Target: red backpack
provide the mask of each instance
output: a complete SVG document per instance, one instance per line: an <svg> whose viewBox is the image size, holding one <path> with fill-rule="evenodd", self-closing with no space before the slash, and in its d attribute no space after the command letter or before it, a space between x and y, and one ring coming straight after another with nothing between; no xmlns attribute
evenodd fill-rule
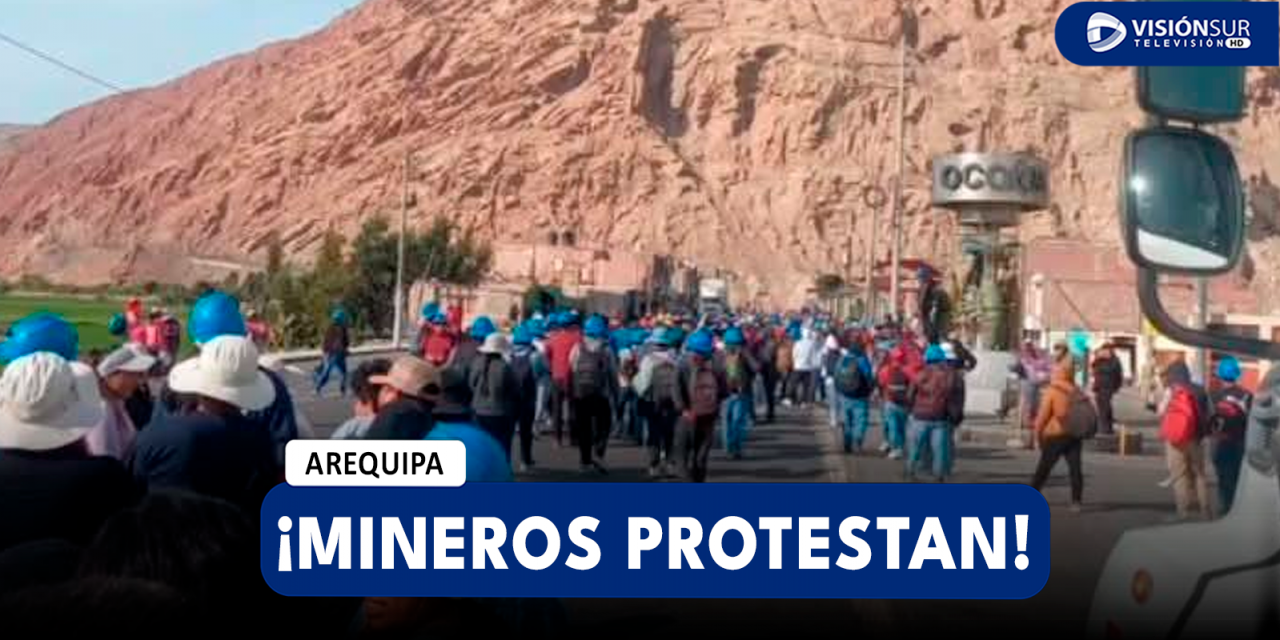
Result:
<svg viewBox="0 0 1280 640"><path fill-rule="evenodd" d="M1168 442L1176 447L1184 446L1198 439L1200 432L1201 419L1200 408L1194 393L1184 386L1179 385L1173 388L1171 398L1161 423L1161 436Z"/></svg>
<svg viewBox="0 0 1280 640"><path fill-rule="evenodd" d="M454 348L454 342L446 332L433 331L426 338L423 348L425 360L438 367L446 364L451 356Z"/></svg>

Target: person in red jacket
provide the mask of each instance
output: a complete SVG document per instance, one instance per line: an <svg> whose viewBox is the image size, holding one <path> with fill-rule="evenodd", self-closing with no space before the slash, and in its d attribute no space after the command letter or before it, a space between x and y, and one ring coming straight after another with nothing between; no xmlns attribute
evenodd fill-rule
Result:
<svg viewBox="0 0 1280 640"><path fill-rule="evenodd" d="M560 314L552 320L552 331L546 342L546 354L551 372L552 384L550 388L551 415L557 446L564 446L563 437L566 422L570 419L569 412L569 402L571 398L569 386L572 370L572 355L574 351L583 340L582 333L568 314ZM574 438L570 433L572 446Z"/></svg>
<svg viewBox="0 0 1280 640"><path fill-rule="evenodd" d="M899 460L903 458L907 423L910 417L910 388L918 373L909 373L907 367L906 352L901 349L895 349L889 353L877 374L878 387L882 397L882 416L889 459Z"/></svg>

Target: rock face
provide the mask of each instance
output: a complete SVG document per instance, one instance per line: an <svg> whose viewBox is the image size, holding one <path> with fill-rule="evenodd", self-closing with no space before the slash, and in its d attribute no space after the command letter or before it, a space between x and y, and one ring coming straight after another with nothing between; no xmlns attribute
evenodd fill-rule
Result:
<svg viewBox="0 0 1280 640"><path fill-rule="evenodd" d="M677 255L735 270L782 302L794 302L819 272L862 274L873 226L866 190L880 186L891 194L896 168L896 50L851 37L894 40L900 31L894 0L371 0L314 35L220 62L171 83L77 109L22 138L18 149L0 158L0 276L35 270L65 280L192 278L191 256L255 262L270 231L279 231L293 253L307 255L329 224L352 234L366 216L398 211L406 152L414 152L415 225L443 215L491 238L539 242L554 228L576 229L581 243ZM1144 120L1133 99L1131 72L1071 66L1056 50L1052 32L1064 0L935 0L920 3L906 104L905 255L946 262L954 251L953 225L929 204L929 157L957 150L1032 151L1052 162L1053 210L1028 218L1023 235L1077 237L1115 244L1119 236L1114 202L1122 134ZM1252 195L1251 249L1260 289L1277 290L1269 268L1280 260L1280 176L1279 135L1280 69L1256 69L1250 79L1251 115L1244 123L1219 130L1236 144ZM888 257L890 198L879 218L877 258Z"/></svg>
<svg viewBox="0 0 1280 640"><path fill-rule="evenodd" d="M0 154L15 146L19 136L30 130L30 127L21 125L0 124Z"/></svg>

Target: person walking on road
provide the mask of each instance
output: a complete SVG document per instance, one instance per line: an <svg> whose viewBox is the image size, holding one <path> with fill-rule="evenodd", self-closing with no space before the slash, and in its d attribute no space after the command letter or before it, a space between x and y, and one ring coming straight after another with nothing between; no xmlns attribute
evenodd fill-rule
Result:
<svg viewBox="0 0 1280 640"><path fill-rule="evenodd" d="M815 387L822 363L822 344L818 342L817 333L811 328L805 328L801 338L793 347L793 357L795 369L795 383L793 389L793 400L797 406L808 407L814 402L816 395Z"/></svg>
<svg viewBox="0 0 1280 640"><path fill-rule="evenodd" d="M472 400L471 406L475 414L477 423L503 447L510 462L511 452L519 407L521 391L514 372L506 360L509 348L506 336L500 333L491 333L485 339L478 351L478 358L472 365L468 380Z"/></svg>
<svg viewBox="0 0 1280 640"><path fill-rule="evenodd" d="M1253 395L1238 383L1241 376L1241 369L1238 359L1228 356L1221 359L1216 372L1220 387L1213 394L1213 413L1211 431L1213 464L1217 477L1219 513L1224 516L1229 512L1233 504L1245 451L1248 416L1252 408Z"/></svg>
<svg viewBox="0 0 1280 640"><path fill-rule="evenodd" d="M731 459L741 459L746 439L752 425L751 410L751 391L759 366L747 349L745 337L741 329L732 326L725 332L724 341L723 367L725 374L729 397L725 407L726 449Z"/></svg>
<svg viewBox="0 0 1280 640"><path fill-rule="evenodd" d="M1113 397L1123 387L1124 377L1122 365L1114 353L1114 347L1109 343L1103 345L1096 353L1091 368L1090 379L1095 403L1099 416L1098 433L1103 434L1113 434L1114 417L1113 408Z"/></svg>
<svg viewBox="0 0 1280 640"><path fill-rule="evenodd" d="M650 451L649 473L651 477L670 476L673 471L674 460L673 451L677 424L687 407L686 394L682 391L680 366L675 350L678 339L675 329L660 330L655 339L654 349L643 358L635 382L636 391L641 400L641 410L649 426L648 444Z"/></svg>
<svg viewBox="0 0 1280 640"><path fill-rule="evenodd" d="M1081 508L1084 484L1082 466L1083 437L1072 425L1073 403L1088 402L1076 385L1074 365L1067 359L1058 363L1052 372L1051 381L1042 394L1033 427L1040 443L1040 457L1031 482L1033 488L1041 492L1049 475L1059 459L1065 458L1069 472L1071 496L1071 509L1078 512Z"/></svg>
<svg viewBox="0 0 1280 640"><path fill-rule="evenodd" d="M316 371L315 382L315 394L320 397L328 383L331 376L336 372L339 376L340 395L346 396L348 388L348 377L347 362L350 346L350 339L346 312L340 309L333 313L330 326L325 335L322 348L323 358L320 368Z"/></svg>
<svg viewBox="0 0 1280 640"><path fill-rule="evenodd" d="M891 350L877 376L882 400L882 420L884 427L886 441L889 446L888 457L893 460L899 460L903 457L910 406L911 373L907 370L905 348L900 346Z"/></svg>
<svg viewBox="0 0 1280 640"><path fill-rule="evenodd" d="M515 397L517 430L519 435L520 456L519 471L525 474L535 463L532 454L532 446L534 435L534 428L538 410L539 390L539 379L542 371L546 371L546 366L541 355L534 345L535 330L527 323L517 327L513 334L513 349L509 365L513 373L516 384Z"/></svg>
<svg viewBox="0 0 1280 640"><path fill-rule="evenodd" d="M610 434L614 399L618 397L618 377L616 364L607 346L608 328L603 318L594 315L585 322L583 341L571 351L568 386L571 392L571 410L574 432L580 455L581 470L584 474L594 471L602 474L607 473L603 463Z"/></svg>
<svg viewBox="0 0 1280 640"><path fill-rule="evenodd" d="M844 346L843 352L834 367L834 396L831 401L843 406L843 445L845 453L861 453L869 426L870 399L876 388L875 376L863 344L853 336L849 336L849 343Z"/></svg>
<svg viewBox="0 0 1280 640"><path fill-rule="evenodd" d="M1185 520L1191 518L1194 505L1203 519L1212 519L1213 513L1208 486L1203 441L1212 410L1204 389L1192 382L1188 366L1182 361L1175 361L1168 366L1166 373L1166 392L1161 404L1161 437L1166 441L1166 455L1176 500L1179 519Z"/></svg>
<svg viewBox="0 0 1280 640"><path fill-rule="evenodd" d="M709 454L715 439L715 433L722 403L728 396L728 388L723 372L716 367L714 341L711 335L704 331L699 331L688 338L686 346L690 359L680 386L687 395L684 434L681 440L685 468L691 481L697 483L705 483L708 473Z"/></svg>
<svg viewBox="0 0 1280 640"><path fill-rule="evenodd" d="M906 472L909 481L916 478L922 457L927 449L931 453L934 476L940 482L946 481L951 471L951 429L953 424L963 412L963 399L960 394L962 388L957 380L960 374L947 362L946 355L941 346L935 344L928 347L925 354L925 367L918 376L909 393L911 416L908 433L908 450Z"/></svg>
<svg viewBox="0 0 1280 640"><path fill-rule="evenodd" d="M366 440L420 440L426 437L434 426L432 411L442 392L441 370L421 359L413 356L403 356L393 362L387 374L371 376L370 383L380 388L377 415L368 429ZM467 384L464 376L461 384Z"/></svg>

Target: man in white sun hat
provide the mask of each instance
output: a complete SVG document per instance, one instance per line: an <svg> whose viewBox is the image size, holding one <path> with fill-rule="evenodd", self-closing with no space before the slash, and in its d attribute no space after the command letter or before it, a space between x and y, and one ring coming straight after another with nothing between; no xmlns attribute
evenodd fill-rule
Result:
<svg viewBox="0 0 1280 640"><path fill-rule="evenodd" d="M246 414L263 410L276 400L274 384L258 366L259 352L251 339L245 336L224 335L213 339L202 345L199 356L181 363L170 372L168 383L172 391L192 397L194 409L189 414L168 416L139 434L134 463L134 475L150 488L180 489L230 501L257 513L266 494L278 482L270 434L247 418Z"/></svg>
<svg viewBox="0 0 1280 640"><path fill-rule="evenodd" d="M115 459L91 456L84 442L86 435L103 422L105 412L93 370L48 352L41 351L13 360L0 377L0 514L0 551L34 540L56 538L86 544L107 517L132 504L140 496L124 465Z"/></svg>
<svg viewBox="0 0 1280 640"><path fill-rule="evenodd" d="M159 360L139 344L126 344L104 358L97 367L97 375L100 381L100 390L105 403L106 415L102 423L87 435L86 442L92 455L112 457L126 463L131 459L138 431L125 404L146 382L148 373L154 368Z"/></svg>

